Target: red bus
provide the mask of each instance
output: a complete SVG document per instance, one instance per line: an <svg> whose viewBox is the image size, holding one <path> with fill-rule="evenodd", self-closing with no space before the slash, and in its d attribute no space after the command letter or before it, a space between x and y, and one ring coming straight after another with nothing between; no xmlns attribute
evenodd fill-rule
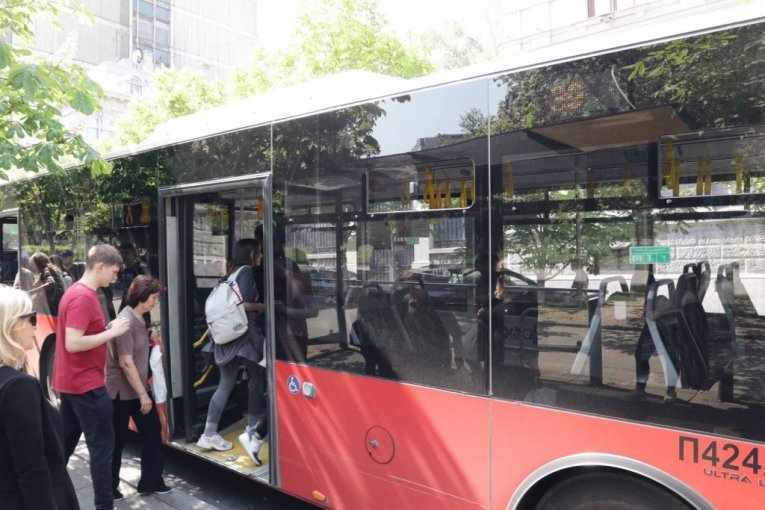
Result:
<svg viewBox="0 0 765 510"><path fill-rule="evenodd" d="M638 28L583 40L500 68L463 75L407 81L348 73L170 122L138 149L112 156L113 173L94 179L81 169L8 185L3 193L6 218L17 218L19 252L72 250L77 261L94 242L132 243L137 258L129 264L159 276L169 289L154 320L161 325L166 360L168 445L326 508L550 509L559 508L759 508L765 484L765 345L763 337L765 306L765 66L765 24L755 3L686 19L683 33L657 22L650 39ZM269 444L258 468L236 443L246 402L235 390L219 428L236 446L232 452L209 452L196 448L218 373L206 368L204 304L237 240L252 237L263 228L268 376ZM275 300L296 276L304 280L303 311ZM41 339L40 374L46 379L53 350L50 335ZM104 294L105 308L117 308L125 282ZM303 319L279 321L285 305Z"/></svg>

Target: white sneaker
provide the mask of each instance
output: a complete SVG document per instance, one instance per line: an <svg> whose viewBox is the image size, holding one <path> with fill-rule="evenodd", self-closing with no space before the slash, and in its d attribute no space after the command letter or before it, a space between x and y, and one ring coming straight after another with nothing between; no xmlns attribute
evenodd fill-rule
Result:
<svg viewBox="0 0 765 510"><path fill-rule="evenodd" d="M243 433L238 436L240 442L251 459L256 466L260 466L263 464L261 459L259 457L259 453L266 441L265 438L261 439L254 430L248 426Z"/></svg>
<svg viewBox="0 0 765 510"><path fill-rule="evenodd" d="M224 439L220 434L215 434L210 436L202 434L196 444L198 447L209 450L213 449L219 451L226 451L232 449L233 447L232 443Z"/></svg>

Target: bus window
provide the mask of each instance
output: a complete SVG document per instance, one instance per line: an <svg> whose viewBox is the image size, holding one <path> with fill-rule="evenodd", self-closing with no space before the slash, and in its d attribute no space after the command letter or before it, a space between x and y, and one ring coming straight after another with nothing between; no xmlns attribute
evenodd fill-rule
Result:
<svg viewBox="0 0 765 510"><path fill-rule="evenodd" d="M56 307L63 291L59 285L69 286L84 274L87 251L96 244L110 244L119 248L129 265L122 268L120 276L114 286L100 289L98 294L104 316L107 322L115 317L121 306L123 293L129 284L128 274L134 277L138 272L156 275L158 264L156 204L150 197L156 196L157 172L150 155L123 158L115 163L112 174L93 179L88 170L81 168L71 169L65 173L47 175L14 184L19 207L18 245L20 252L20 266L15 285L29 292L38 315L37 335L40 346L39 375L46 383L50 375L54 355ZM41 267L31 267L30 260L35 253L44 254L63 278L54 278L56 292L49 292L51 285L43 285ZM158 307L149 319L156 325L161 321ZM31 362L36 373L38 360Z"/></svg>
<svg viewBox="0 0 765 510"><path fill-rule="evenodd" d="M756 330L763 328L763 231L761 185L761 115L754 107L739 111L740 105L758 95L733 88L714 107L716 118L704 107L704 90L684 99L682 104L660 101L668 97L660 82L651 82L651 95L635 92L631 98L618 92L635 84L627 73L610 72L615 60L594 58L568 65L538 69L496 79L499 109L491 138L493 200L502 232L495 244L502 276L495 290L492 323L492 391L497 397L698 430L763 439L762 433L753 427L765 397ZM562 93L536 96L532 105L518 91L540 80ZM750 27L727 34L744 48L753 49L759 34ZM533 105L543 105L531 122L521 113Z"/></svg>
<svg viewBox="0 0 765 510"><path fill-rule="evenodd" d="M274 208L276 252L282 249L286 274L298 273L303 296L308 295L315 312L304 312L300 322L295 321L293 330L305 329L306 337L295 356L286 348L276 356L313 365L378 377L478 392L485 388L485 351L479 331L479 293L488 294L488 273L475 271L474 261L479 252L486 253L482 204L477 174L485 169L485 137L442 136L445 119L458 130L459 116L469 112L471 106L480 107L487 82L478 82L444 91L413 95L275 126L275 189L284 190L284 211ZM319 152L308 147L298 155L278 142L297 132L314 137L341 137L345 142L337 146L322 138ZM375 121L349 143L342 119L356 126L355 119L362 114ZM435 103L461 106L429 121L424 113Z"/></svg>
<svg viewBox="0 0 765 510"><path fill-rule="evenodd" d="M660 194L661 198L683 197L726 196L765 192L765 177L762 170L762 149L765 142L762 123L745 127L714 129L662 137L659 146L660 164Z"/></svg>

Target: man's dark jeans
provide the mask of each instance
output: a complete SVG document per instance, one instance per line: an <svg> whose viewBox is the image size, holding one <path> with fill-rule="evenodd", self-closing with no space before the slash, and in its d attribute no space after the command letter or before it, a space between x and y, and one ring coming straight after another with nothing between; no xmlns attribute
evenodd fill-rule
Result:
<svg viewBox="0 0 765 510"><path fill-rule="evenodd" d="M61 412L64 428L65 457L67 461L74 451L82 433L84 433L90 459L90 469L93 485L95 510L110 510L114 509L112 486L112 455L114 447L114 434L112 421L113 413L113 404L104 387L100 387L82 394L61 394Z"/></svg>

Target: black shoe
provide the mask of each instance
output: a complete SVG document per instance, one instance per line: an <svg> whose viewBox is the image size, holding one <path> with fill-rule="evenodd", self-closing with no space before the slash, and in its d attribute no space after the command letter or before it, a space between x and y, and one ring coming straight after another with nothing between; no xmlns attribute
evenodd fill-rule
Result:
<svg viewBox="0 0 765 510"><path fill-rule="evenodd" d="M159 489L154 491L153 492L157 494L164 494L162 495L172 492L172 488L165 485L163 485L162 488Z"/></svg>
<svg viewBox="0 0 765 510"><path fill-rule="evenodd" d="M140 495L159 494L163 495L172 492L172 488L167 486L164 483L160 488L149 490L141 489L137 490Z"/></svg>
<svg viewBox="0 0 765 510"><path fill-rule="evenodd" d="M124 498L123 494L117 489L114 489L113 492L113 501L122 501Z"/></svg>

